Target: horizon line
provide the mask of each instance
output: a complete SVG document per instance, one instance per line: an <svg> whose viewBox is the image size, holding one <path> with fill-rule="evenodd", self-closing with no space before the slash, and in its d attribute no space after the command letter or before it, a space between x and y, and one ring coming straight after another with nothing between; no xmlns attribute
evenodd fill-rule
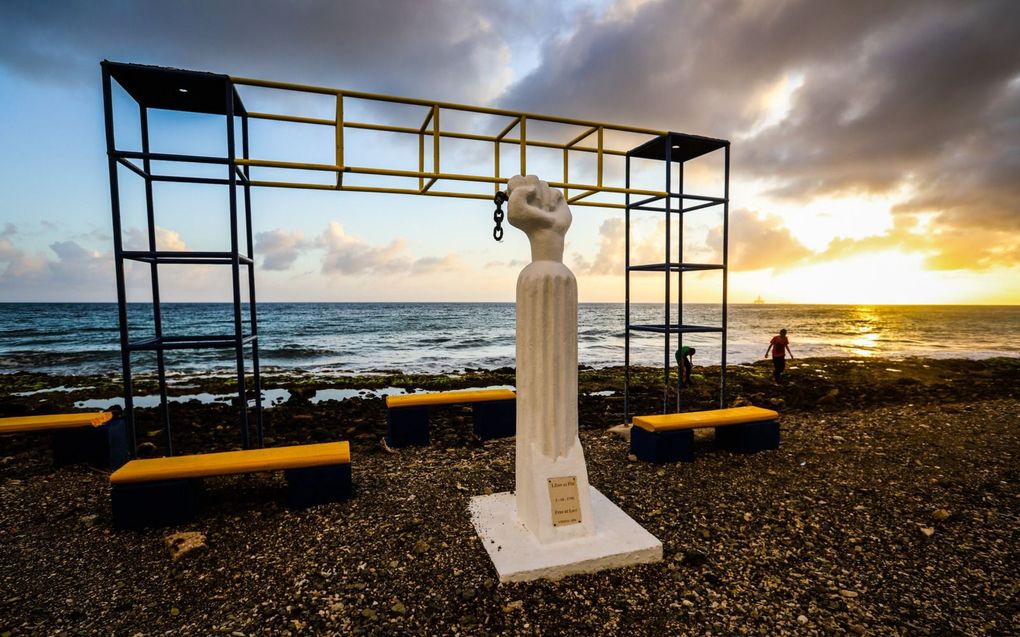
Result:
<svg viewBox="0 0 1020 637"><path fill-rule="evenodd" d="M869 306L894 307L1020 307L1020 301L1013 303L865 303L851 302L843 303L821 302L775 302L757 303L752 302L728 302L728 306L746 305L755 306L840 306L852 307ZM350 301L327 301L303 300L301 301L257 301L255 306L290 304L324 304L377 305L466 304L515 305L517 301L423 301L411 300L389 301L354 300ZM118 301L46 301L36 300L8 301L0 300L0 305L63 304L98 305L103 304L116 305ZM191 304L214 305L232 305L233 301L193 301L185 300L161 302L160 306ZM624 305L625 301L578 301L578 305ZM697 301L682 303L686 306L697 305L721 306L716 302ZM630 305L652 305L663 306L663 302L647 301L631 301ZM127 305L152 305L152 301L128 301ZM246 301L242 301L242 307L250 304ZM670 306L677 306L677 302L671 302Z"/></svg>

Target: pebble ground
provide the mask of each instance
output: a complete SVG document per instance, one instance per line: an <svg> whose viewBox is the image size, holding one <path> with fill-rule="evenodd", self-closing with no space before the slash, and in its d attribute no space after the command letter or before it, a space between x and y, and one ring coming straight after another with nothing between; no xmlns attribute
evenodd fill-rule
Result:
<svg viewBox="0 0 1020 637"><path fill-rule="evenodd" d="M163 540L170 531L112 532L107 473L83 467L51 468L44 441L22 436L0 439L0 634L235 635L293 634L472 635L714 634L1020 635L1020 537L1020 402L1006 388L1003 397L964 402L899 403L865 408L795 409L783 415L781 449L744 457L713 449L710 433L698 439L694 463L655 465L628 460L627 443L596 425L581 430L592 483L664 543L662 563L550 581L500 585L468 518L469 497L513 488L513 440L466 443L446 430L469 426L461 415L439 420L436 445L387 453L365 441L354 447L355 498L345 502L293 513L283 506L283 478L272 474L209 480L202 517L181 530L203 532L208 547L173 562Z"/></svg>

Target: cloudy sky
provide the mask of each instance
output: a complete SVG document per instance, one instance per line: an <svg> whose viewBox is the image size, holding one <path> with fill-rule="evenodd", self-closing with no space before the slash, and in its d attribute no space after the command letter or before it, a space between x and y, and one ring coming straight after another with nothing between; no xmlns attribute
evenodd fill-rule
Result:
<svg viewBox="0 0 1020 637"><path fill-rule="evenodd" d="M531 111L731 139L731 300L812 303L1020 303L1020 3L1014 1L926 2L796 0L691 2L656 0L268 2L37 2L5 0L0 9L0 301L115 300L99 60L108 59ZM258 188L253 199L260 300L401 300L512 301L516 273L528 258L527 238L510 228L502 245L491 241L491 205L469 200ZM581 301L622 301L623 225L620 212L576 206L565 259L578 275ZM222 249L227 233L224 194L212 186L157 185L157 233L161 249ZM266 159L329 162L330 128L253 124L253 155ZM154 151L222 153L222 123L155 112L151 118ZM190 266L164 275L165 301L228 299L226 271ZM418 149L404 140L350 136L348 149L363 164L405 167ZM720 216L690 212L683 227L686 261L718 260ZM634 254L637 261L662 261L662 221L650 214L634 223ZM309 96L286 104L255 89L241 92L249 108L324 117L325 106ZM139 185L125 177L125 243L144 241ZM137 145L137 114L122 94L115 99L119 145ZM719 274L685 277L685 301L717 301ZM358 119L417 126L420 114L364 106ZM492 161L452 144L444 149L444 168ZM634 282L638 300L659 301L662 280L645 275ZM707 163L689 178L710 193L718 164ZM129 271L130 299L145 300L146 273ZM536 161L538 175L558 181L562 174Z"/></svg>

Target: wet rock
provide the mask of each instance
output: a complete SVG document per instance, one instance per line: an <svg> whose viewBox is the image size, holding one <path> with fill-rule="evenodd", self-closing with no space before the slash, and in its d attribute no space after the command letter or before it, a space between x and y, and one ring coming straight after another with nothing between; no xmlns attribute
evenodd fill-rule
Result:
<svg viewBox="0 0 1020 637"><path fill-rule="evenodd" d="M684 550L682 562L687 566L698 567L704 565L708 560L708 556L700 551L694 550Z"/></svg>
<svg viewBox="0 0 1020 637"><path fill-rule="evenodd" d="M608 429L607 431L611 434L627 442L629 442L631 438L631 429L632 425L624 424L619 424Z"/></svg>
<svg viewBox="0 0 1020 637"><path fill-rule="evenodd" d="M206 536L200 532L190 532L189 531L172 533L164 538L164 543L174 563L189 555L195 555L208 549L206 542Z"/></svg>
<svg viewBox="0 0 1020 637"><path fill-rule="evenodd" d="M828 403L832 402L839 396L840 392L838 388L832 388L825 394L818 399L817 403L821 404Z"/></svg>

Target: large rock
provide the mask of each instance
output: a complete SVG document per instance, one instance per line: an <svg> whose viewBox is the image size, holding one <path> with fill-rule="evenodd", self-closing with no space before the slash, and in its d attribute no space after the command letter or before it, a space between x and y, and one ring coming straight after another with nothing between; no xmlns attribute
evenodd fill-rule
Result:
<svg viewBox="0 0 1020 637"><path fill-rule="evenodd" d="M170 554L172 561L176 562L186 556L203 552L208 549L205 542L206 536L200 532L192 532L186 531L169 534L164 539L165 545Z"/></svg>

